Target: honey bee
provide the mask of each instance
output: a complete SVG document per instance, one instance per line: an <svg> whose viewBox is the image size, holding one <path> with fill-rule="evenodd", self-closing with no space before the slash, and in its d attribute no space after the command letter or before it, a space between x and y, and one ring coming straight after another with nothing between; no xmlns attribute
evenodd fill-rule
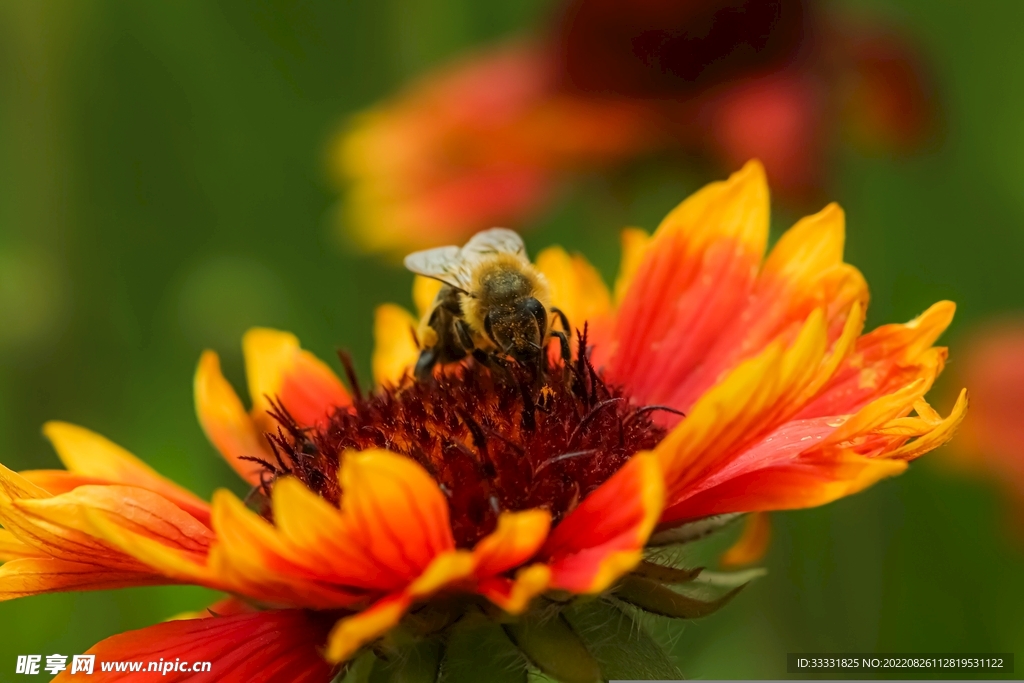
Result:
<svg viewBox="0 0 1024 683"><path fill-rule="evenodd" d="M501 354L523 363L542 363L547 339L559 338L564 359L569 356L568 321L556 307L549 310L559 318L563 330L551 330L548 311L549 289L544 277L529 260L522 239L513 230L494 228L476 234L463 247L447 246L412 253L405 258L404 265L414 273L438 280L444 284L419 326L420 353L415 369L415 377L422 381L429 378L435 365L459 361L471 354L481 359Z"/></svg>

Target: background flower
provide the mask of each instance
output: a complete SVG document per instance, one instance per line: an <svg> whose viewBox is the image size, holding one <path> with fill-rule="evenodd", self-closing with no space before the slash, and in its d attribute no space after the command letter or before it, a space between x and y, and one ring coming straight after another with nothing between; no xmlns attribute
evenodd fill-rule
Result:
<svg viewBox="0 0 1024 683"><path fill-rule="evenodd" d="M464 241L472 233L497 224L525 228L571 175L610 171L656 152L709 157L720 168L733 169L754 156L764 162L778 195L791 200L816 199L828 176L826 162L841 132L877 148L912 149L933 133L934 102L918 57L905 36L876 24L854 21L812 0L707 0L683 3L657 0L637 4L618 0L570 0L551 10L551 22L533 37L479 50L406 85L400 92L355 118L335 143L331 161L344 193L341 221L348 235L364 248L387 251Z"/></svg>
<svg viewBox="0 0 1024 683"><path fill-rule="evenodd" d="M1024 422L1020 419L1024 406L1024 322L1017 316L1007 316L978 326L964 345L965 356L956 373L957 377L970 382L972 387L977 387L977 415L973 414L964 431L962 440L951 451L949 460L967 472L994 482L1003 491L1010 526L1019 539L1024 539Z"/></svg>
<svg viewBox="0 0 1024 683"><path fill-rule="evenodd" d="M335 250L326 241L337 194L323 174L323 144L342 119L395 92L400 84L489 40L526 30L542 21L548 5L517 2L309 2L287 7L264 3L130 3L102 0L88 4L0 3L0 240L3 254L45 252L61 296L44 342L8 347L0 355L0 451L14 470L60 466L38 427L51 418L87 425L145 456L149 464L206 500L217 486L242 486L209 445L190 408L191 374L204 347L213 345L232 384L245 387L238 337L251 325L293 330L318 357L332 360L337 347L351 348L362 377L370 376L373 309L383 301L408 301L409 281L393 269ZM676 650L689 675L708 678L784 676L783 652L803 650L1021 651L1024 556L1005 539L1000 501L988 483L946 473L926 458L901 477L834 504L806 511L774 514L767 576L746 589L743 600L706 619ZM1024 68L1017 35L1024 7L999 0L980 0L966 13L961 6L920 0L870 4L913 36L934 70L946 120L944 139L924 154L902 161L842 146L829 166L836 198L850 217L846 257L864 271L874 294L867 326L909 320L940 298L958 301L957 321L946 341L955 359L970 325L994 313L1024 308L1019 258L1024 242L1023 92L1015 75ZM614 277L622 225L653 227L678 200L704 183L703 173L657 161L613 182L589 176L556 199L527 240L532 253L549 242L586 252L609 283ZM23 653L82 652L100 639L211 604L216 594L189 587L155 587L11 601L1 607L0 665ZM212 321L200 297L204 285L231 313ZM772 239L797 218L775 203ZM835 0L837 11L867 12L861 0Z"/></svg>

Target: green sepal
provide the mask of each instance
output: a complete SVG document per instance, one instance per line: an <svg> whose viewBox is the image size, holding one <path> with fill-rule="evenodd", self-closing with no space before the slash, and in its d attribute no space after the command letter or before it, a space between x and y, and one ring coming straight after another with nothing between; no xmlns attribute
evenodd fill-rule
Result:
<svg viewBox="0 0 1024 683"><path fill-rule="evenodd" d="M371 650L365 650L357 657L344 665L334 680L334 683L369 683L370 676L377 660L376 656Z"/></svg>
<svg viewBox="0 0 1024 683"><path fill-rule="evenodd" d="M743 516L743 513L730 513L726 514L714 515L684 523L672 528L656 532L651 536L646 545L649 547L656 546L685 544L702 539L718 531Z"/></svg>
<svg viewBox="0 0 1024 683"><path fill-rule="evenodd" d="M678 584L690 582L698 577L704 568L698 567L693 569L677 568L663 565L648 561L643 561L633 569L632 573L644 578L663 583L672 584Z"/></svg>
<svg viewBox="0 0 1024 683"><path fill-rule="evenodd" d="M660 583L636 576L630 574L621 581L615 593L615 597L646 611L668 617L692 619L709 615L727 604L746 584L736 587L718 598L706 601L680 593Z"/></svg>
<svg viewBox="0 0 1024 683"><path fill-rule="evenodd" d="M661 646L634 617L607 599L578 601L563 612L566 619L597 661L605 678L615 680L677 680L683 677L681 672Z"/></svg>
<svg viewBox="0 0 1024 683"><path fill-rule="evenodd" d="M442 652L442 644L439 638L423 639L408 647L404 647L387 659L378 658L368 679L368 683L437 683Z"/></svg>
<svg viewBox="0 0 1024 683"><path fill-rule="evenodd" d="M738 586L747 584L756 579L766 576L768 572L766 568L751 568L746 570L724 572L706 571L701 574L695 581L696 583L713 587L722 588L734 588Z"/></svg>
<svg viewBox="0 0 1024 683"><path fill-rule="evenodd" d="M580 639L561 615L529 613L515 622L503 626L507 634L534 665L544 673L563 683L597 683L602 680L600 667Z"/></svg>
<svg viewBox="0 0 1024 683"><path fill-rule="evenodd" d="M526 658L512 642L499 624L479 614L468 614L449 630L439 679L440 683L478 683L483 680L489 683L526 683L528 674Z"/></svg>
<svg viewBox="0 0 1024 683"><path fill-rule="evenodd" d="M466 604L457 600L433 600L422 607L405 615L402 622L402 628L418 639L432 636L439 633L453 624L466 612Z"/></svg>

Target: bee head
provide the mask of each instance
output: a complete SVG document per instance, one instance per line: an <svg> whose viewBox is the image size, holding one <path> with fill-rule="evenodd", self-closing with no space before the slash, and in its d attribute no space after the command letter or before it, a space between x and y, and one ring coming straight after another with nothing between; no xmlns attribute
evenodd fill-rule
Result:
<svg viewBox="0 0 1024 683"><path fill-rule="evenodd" d="M543 343L547 330L547 311L541 302L533 297L525 297L508 305L494 307L489 311L484 320L485 331L493 343L503 352L520 361L529 361L537 358L543 349Z"/></svg>

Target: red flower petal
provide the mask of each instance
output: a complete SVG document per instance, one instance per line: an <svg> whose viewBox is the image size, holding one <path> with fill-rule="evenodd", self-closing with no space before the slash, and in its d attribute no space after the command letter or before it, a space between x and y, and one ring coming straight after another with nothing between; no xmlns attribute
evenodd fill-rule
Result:
<svg viewBox="0 0 1024 683"><path fill-rule="evenodd" d="M549 587L551 578L551 570L546 564L534 564L519 570L514 580L501 576L494 576L480 582L476 588L479 593L510 614L518 614L522 612L528 607L531 600Z"/></svg>
<svg viewBox="0 0 1024 683"><path fill-rule="evenodd" d="M153 585L165 585L177 582L143 568L137 571L107 567L91 563L66 560L47 557L28 557L9 561L0 566L0 601L45 593L109 589Z"/></svg>
<svg viewBox="0 0 1024 683"><path fill-rule="evenodd" d="M31 483L43 489L51 495L57 495L68 492L80 486L87 485L100 485L114 483L109 481L93 477L89 477L63 470L22 470L18 474Z"/></svg>
<svg viewBox="0 0 1024 683"><path fill-rule="evenodd" d="M258 516L226 490L214 494L213 525L217 540L209 556L210 577L229 587L229 591L274 604L310 607L346 607L405 589L421 579L430 566L454 548L445 499L431 476L410 458L379 450L345 453L339 479L344 492L340 511L321 499L296 481L285 477L275 484L272 500L275 525Z"/></svg>
<svg viewBox="0 0 1024 683"><path fill-rule="evenodd" d="M844 215L837 205L831 204L819 213L801 220L782 236L766 260L749 297L741 310L703 351L700 364L673 384L663 381L657 391L658 401L686 410L727 372L777 339L790 344L813 311L821 308L825 313L829 343L835 342L840 336L853 306L859 302L862 309L867 303L868 293L863 278L855 268L843 263ZM668 377L677 378L675 372L669 372Z"/></svg>
<svg viewBox="0 0 1024 683"><path fill-rule="evenodd" d="M441 553L454 548L447 502L436 483L425 470L410 459L381 450L370 450L359 452L347 452L343 458L340 479L344 495L342 504L344 512L356 522L352 529L354 538L380 562L389 567L404 568L413 576L417 575Z"/></svg>
<svg viewBox="0 0 1024 683"><path fill-rule="evenodd" d="M682 489L662 517L662 524L719 513L789 509L816 506L859 491L883 478L901 473L906 467L906 462L946 442L964 417L967 401L964 392L947 418L942 418L919 398L927 386L923 379L893 394L880 398L852 417L842 416L796 420L789 422L709 476L694 481L691 487ZM904 417L912 408L918 412L917 417Z"/></svg>
<svg viewBox="0 0 1024 683"><path fill-rule="evenodd" d="M749 296L766 243L768 231L768 190L762 166L752 161L726 182L712 183L683 202L667 216L649 242L640 266L622 302L616 324L614 353L606 369L610 380L628 385L633 396L642 403L661 403L671 399L675 389L703 360L709 346L734 321Z"/></svg>
<svg viewBox="0 0 1024 683"><path fill-rule="evenodd" d="M96 433L78 426L61 422L47 422L43 429L45 435L51 442L68 471L74 474L97 479L104 483L120 484L142 488L158 493L205 524L209 524L209 505L189 491L164 477L123 448Z"/></svg>
<svg viewBox="0 0 1024 683"><path fill-rule="evenodd" d="M212 520L217 540L210 553L208 566L211 578L222 583L222 589L277 606L298 606L315 608L346 607L363 598L363 592L330 584L331 568L320 563L317 558L290 544L272 524L249 509L229 491L221 490L214 495Z"/></svg>
<svg viewBox="0 0 1024 683"><path fill-rule="evenodd" d="M741 474L678 504L666 511L663 521L695 518L723 512L784 510L818 506L861 491L882 479L902 473L908 465L904 461L879 458L869 458L852 454L845 454L833 457L795 458L781 465L765 467Z"/></svg>
<svg viewBox="0 0 1024 683"><path fill-rule="evenodd" d="M414 601L413 597L404 591L386 597L354 615L340 620L330 632L326 655L331 661L342 662L348 660L365 644L378 638L398 624Z"/></svg>
<svg viewBox="0 0 1024 683"><path fill-rule="evenodd" d="M298 480L287 478L276 483L273 494L276 527L280 535L305 561L316 573L321 581L383 592L390 592L401 589L418 576L423 567L406 566L393 555L380 551L390 542L386 533L365 532L357 523L355 515L347 515L310 491ZM374 496L375 488L353 489L352 496ZM415 545L417 541L409 537L408 543ZM345 504L351 503L346 493Z"/></svg>
<svg viewBox="0 0 1024 683"><path fill-rule="evenodd" d="M931 346L949 325L955 312L955 303L943 301L935 304L913 321L905 324L893 324L882 326L859 338L854 348L825 387L800 413L799 417L852 414L877 398L890 394L922 377L927 377L929 387L943 367L946 355L945 349Z"/></svg>
<svg viewBox="0 0 1024 683"><path fill-rule="evenodd" d="M258 458L266 460L272 456L264 438L231 385L222 374L218 357L213 351L207 351L202 354L194 380L194 400L198 419L209 440L244 481L252 485L260 484L260 475L263 469L259 463L243 458Z"/></svg>
<svg viewBox="0 0 1024 683"><path fill-rule="evenodd" d="M499 517L497 527L491 534L481 540L473 550L476 567L475 573L477 577L483 578L501 573L518 566L533 557L547 539L551 518L546 510L534 509L518 512L505 512Z"/></svg>
<svg viewBox="0 0 1024 683"><path fill-rule="evenodd" d="M0 594L8 598L49 591L97 589L178 582L182 577L156 570L105 539L94 523L99 521L120 533L132 534L151 544L196 562L204 561L212 533L206 526L158 494L135 487L85 485L58 496L51 496L15 473L0 466L0 518L12 540L19 543L7 557L16 557L0 569Z"/></svg>
<svg viewBox="0 0 1024 683"><path fill-rule="evenodd" d="M826 330L821 311L817 310L811 315L790 347L784 350L779 342L774 342L756 357L742 363L699 399L684 421L679 423L656 448L665 476L669 504L677 502L689 486L706 479L787 421L803 403L801 397L822 381L821 371L830 367L826 361Z"/></svg>
<svg viewBox="0 0 1024 683"><path fill-rule="evenodd" d="M763 558L769 547L771 538L771 524L769 515L764 512L748 514L742 534L732 546L722 555L720 562L723 567L736 567L751 564Z"/></svg>
<svg viewBox="0 0 1024 683"><path fill-rule="evenodd" d="M34 547L21 541L13 534L9 531L0 529L0 561L4 561L28 557L46 557L45 553Z"/></svg>
<svg viewBox="0 0 1024 683"><path fill-rule="evenodd" d="M465 583L474 571L475 561L471 554L464 551L450 551L437 556L418 578L403 590L384 597L366 609L338 621L329 635L325 654L330 661L341 662L351 658L361 646L374 640L383 635L399 622L410 607L418 599L424 599L451 585Z"/></svg>
<svg viewBox="0 0 1024 683"><path fill-rule="evenodd" d="M21 515L15 520L9 514L5 520L39 541L47 552L68 555L68 559L85 560L79 542L111 552L93 536L94 528L86 516L99 513L107 521L127 531L147 537L171 548L200 557L205 556L213 535L207 527L158 494L135 487L107 485L103 486L83 486L61 495L43 499L14 500L13 505ZM60 539L69 540L65 545Z"/></svg>
<svg viewBox="0 0 1024 683"><path fill-rule="evenodd" d="M150 663L210 662L210 672L161 671L160 681L188 681L192 683L297 683L329 683L337 669L323 660L319 651L325 641L331 622L318 614L295 610L286 610L199 619L172 621L113 636L93 646L86 652L96 656L94 673L87 679L101 683L139 680L144 676L138 673L101 671L104 663L129 661L142 663L144 672ZM66 682L78 680L70 675L70 667L52 680Z"/></svg>
<svg viewBox="0 0 1024 683"><path fill-rule="evenodd" d="M212 534L207 527L163 497L145 489L123 486L83 486L57 496L51 496L15 473L0 466L0 521L20 542L33 547L41 555L92 566L95 572L113 571L123 580L125 575L138 574L142 583L174 582L103 540L92 522L93 517L101 518L107 524L145 538L152 542L198 560L204 557Z"/></svg>
<svg viewBox="0 0 1024 683"><path fill-rule="evenodd" d="M301 349L297 338L293 334L256 327L245 334L243 344L250 395L253 405L253 415L258 418L270 408L270 400L279 400L300 425L312 425L320 421L334 408L347 405L351 402L349 395L333 371L324 363L309 352Z"/></svg>
<svg viewBox="0 0 1024 683"><path fill-rule="evenodd" d="M661 470L653 454L641 453L636 455L620 470L589 496L554 528L542 552L549 560L551 571L550 586L578 593L593 593L603 591L623 573L632 568L641 558L642 549L661 513L664 502L664 485Z"/></svg>

